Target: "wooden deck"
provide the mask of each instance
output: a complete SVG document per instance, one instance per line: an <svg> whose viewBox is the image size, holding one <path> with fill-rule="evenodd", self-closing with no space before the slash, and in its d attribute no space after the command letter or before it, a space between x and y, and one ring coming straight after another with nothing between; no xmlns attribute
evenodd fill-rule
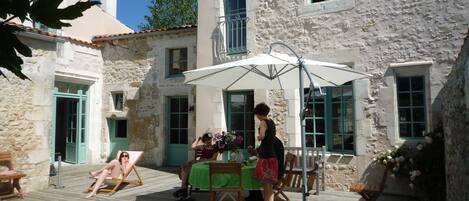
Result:
<svg viewBox="0 0 469 201"><path fill-rule="evenodd" d="M178 177L175 173L177 168L159 168L155 169L140 167L136 167L144 181L144 186L135 186L129 185L120 190L115 194L111 196L105 193L101 193L93 200L131 201L172 201L177 200L170 195L174 190L178 188L180 184ZM91 184L92 180L88 178L88 172L102 166L78 165L70 165L62 168L62 176L64 188L59 189L55 189L56 177L51 177L50 186L47 190L28 192L24 201L73 201L90 200L85 198L87 194L83 191ZM311 195L308 200L335 201L357 201L361 199L358 194L346 192L321 192L321 196ZM197 192L193 194L194 200L201 201L209 200L208 192ZM297 201L301 200L301 194L288 192L289 197L293 200ZM11 198L10 200L23 200L16 198Z"/></svg>

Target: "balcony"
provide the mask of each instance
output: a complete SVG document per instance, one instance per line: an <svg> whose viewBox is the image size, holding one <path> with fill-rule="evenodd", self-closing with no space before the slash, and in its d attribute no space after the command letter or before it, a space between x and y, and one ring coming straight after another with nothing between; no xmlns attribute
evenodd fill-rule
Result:
<svg viewBox="0 0 469 201"><path fill-rule="evenodd" d="M240 12L233 14L229 15L220 17L218 26L220 31L221 37L218 37L218 42L221 46L220 51L228 55L243 54L247 53L246 42L246 23L248 19L245 12Z"/></svg>

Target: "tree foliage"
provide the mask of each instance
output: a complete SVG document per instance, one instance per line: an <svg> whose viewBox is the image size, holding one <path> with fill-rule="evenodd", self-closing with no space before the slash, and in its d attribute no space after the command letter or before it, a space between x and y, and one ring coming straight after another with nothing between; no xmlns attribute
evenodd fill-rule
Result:
<svg viewBox="0 0 469 201"><path fill-rule="evenodd" d="M62 21L63 20L71 20L82 16L84 11L99 3L95 1L79 1L75 4L64 8L58 8L63 0L0 0L0 66L12 72L18 77L22 79L30 79L21 72L23 61L21 57L17 53L27 57L32 57L32 50L18 39L16 33L23 31L23 28L7 23L13 19L17 18L22 22L27 20L41 23L51 28L58 29L65 27L71 26L70 24ZM0 76L6 77L2 71L0 70Z"/></svg>
<svg viewBox="0 0 469 201"><path fill-rule="evenodd" d="M141 24L139 28L143 30L151 29L166 28L184 25L195 25L197 22L197 0L152 0L150 6L147 7L150 9L151 16L143 16L146 22Z"/></svg>

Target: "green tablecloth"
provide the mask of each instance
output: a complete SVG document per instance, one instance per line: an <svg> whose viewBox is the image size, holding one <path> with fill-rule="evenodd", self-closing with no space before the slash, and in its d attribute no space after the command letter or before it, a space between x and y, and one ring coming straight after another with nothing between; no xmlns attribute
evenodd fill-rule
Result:
<svg viewBox="0 0 469 201"><path fill-rule="evenodd" d="M209 167L208 163L217 161L206 161L198 163L192 165L191 172L189 178L189 182L193 187L203 189L209 189ZM246 165L243 164L242 169L243 188L246 190L256 190L262 188L262 183L254 177L254 175L256 164L255 162L251 162ZM226 187L235 186L239 185L239 177L235 175L224 174L222 175L213 175L213 186L216 188L221 188Z"/></svg>

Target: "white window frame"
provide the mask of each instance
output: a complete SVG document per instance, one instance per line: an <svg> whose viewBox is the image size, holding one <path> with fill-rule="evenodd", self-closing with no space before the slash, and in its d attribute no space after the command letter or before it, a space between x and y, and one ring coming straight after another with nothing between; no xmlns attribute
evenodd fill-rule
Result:
<svg viewBox="0 0 469 201"><path fill-rule="evenodd" d="M322 2L319 2L311 3L311 0L303 0L303 4L300 4L298 8L298 14L301 16L312 16L343 11L348 10L350 10L354 8L356 4L356 0L326 0Z"/></svg>
<svg viewBox="0 0 469 201"><path fill-rule="evenodd" d="M433 64L433 61L420 61L416 62L394 63L390 64L391 79L387 80L392 82L389 86L391 87L393 92L392 97L392 112L386 115L392 115L391 119L395 122L389 122L395 129L388 129L388 137L393 145L400 145L406 142L410 141L414 141L418 142L423 140L425 138L401 138L399 131L399 123L398 102L397 79L399 77L424 76L425 84L425 122L426 120L425 131L427 132L431 130L432 121L431 100L431 91L430 72L430 68Z"/></svg>

